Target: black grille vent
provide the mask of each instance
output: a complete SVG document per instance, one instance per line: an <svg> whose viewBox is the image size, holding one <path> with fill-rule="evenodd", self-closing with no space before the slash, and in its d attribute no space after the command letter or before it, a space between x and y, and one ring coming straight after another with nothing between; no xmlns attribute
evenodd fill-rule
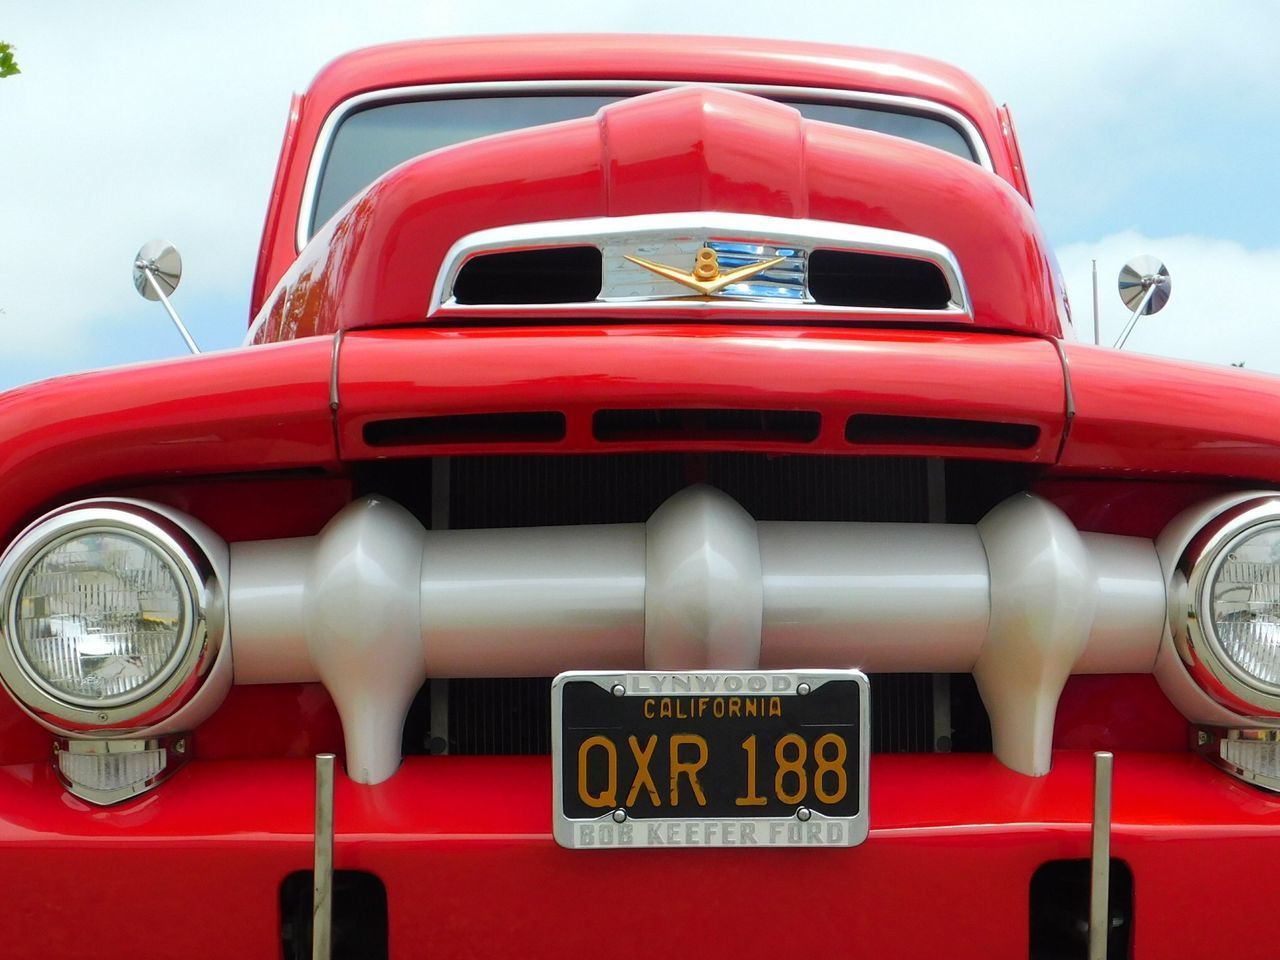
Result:
<svg viewBox="0 0 1280 960"><path fill-rule="evenodd" d="M1039 440L1040 429L1033 425L1001 422L946 418L859 414L849 418L846 427L846 439L854 443L885 445L890 444L925 446L966 446L999 449L1029 449Z"/></svg>
<svg viewBox="0 0 1280 960"><path fill-rule="evenodd" d="M433 416L375 421L365 425L363 431L365 442L374 447L506 443L549 443L561 441L565 437L566 423L564 413L549 411Z"/></svg>
<svg viewBox="0 0 1280 960"><path fill-rule="evenodd" d="M873 752L896 753L931 752L933 748L933 693L932 674L878 674L870 676L871 734Z"/></svg>
<svg viewBox="0 0 1280 960"><path fill-rule="evenodd" d="M664 409L622 409L597 411L593 418L593 434L600 442L634 442L638 441L669 442L708 441L810 443L817 438L821 424L821 414L808 411L729 409Z"/></svg>
<svg viewBox="0 0 1280 960"><path fill-rule="evenodd" d="M455 528L511 527L645 521L664 500L690 484L704 482L723 490L758 520L801 520L925 522L927 518L926 461L922 458L808 456L639 454L631 455L598 455L452 458L450 524Z"/></svg>
<svg viewBox="0 0 1280 960"><path fill-rule="evenodd" d="M602 259L600 251L594 247L580 246L478 255L465 263L454 281L453 295L456 303L468 305L548 304L592 302L600 295L602 280Z"/></svg>
<svg viewBox="0 0 1280 960"><path fill-rule="evenodd" d="M818 304L833 306L868 308L925 310L942 310L951 305L951 292L945 276L937 265L929 261L900 257L832 250L817 250L810 254L808 272L809 293Z"/></svg>
<svg viewBox="0 0 1280 960"><path fill-rule="evenodd" d="M512 679L462 679L450 681L448 687L449 753L463 755L537 755L550 753L550 696L551 680L547 678L516 678Z"/></svg>

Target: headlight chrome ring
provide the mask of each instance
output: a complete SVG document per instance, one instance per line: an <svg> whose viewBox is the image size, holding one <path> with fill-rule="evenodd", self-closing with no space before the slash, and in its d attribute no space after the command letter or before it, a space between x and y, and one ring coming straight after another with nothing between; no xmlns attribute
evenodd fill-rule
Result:
<svg viewBox="0 0 1280 960"><path fill-rule="evenodd" d="M0 648L0 679L21 705L50 729L69 735L97 732L117 733L148 728L171 715L194 696L217 657L223 638L223 617L210 617L219 587L212 563L193 537L171 518L135 502L96 501L70 505L43 517L23 532L0 558L0 610L3 614ZM112 541L117 549L141 548L156 561L153 571L161 582L176 587L176 637L159 666L139 681L100 697L78 692L45 676L23 649L20 620L23 591L41 563L58 550L78 540L89 543Z"/></svg>
<svg viewBox="0 0 1280 960"><path fill-rule="evenodd" d="M1214 626L1215 586L1226 563L1238 563L1232 552L1271 530L1280 533L1280 495L1248 499L1213 518L1194 536L1182 554L1175 572L1182 588L1171 592L1170 628L1178 652L1196 682L1218 702L1243 716L1268 719L1280 717L1280 671L1272 681L1258 674L1264 671L1248 668L1230 654Z"/></svg>

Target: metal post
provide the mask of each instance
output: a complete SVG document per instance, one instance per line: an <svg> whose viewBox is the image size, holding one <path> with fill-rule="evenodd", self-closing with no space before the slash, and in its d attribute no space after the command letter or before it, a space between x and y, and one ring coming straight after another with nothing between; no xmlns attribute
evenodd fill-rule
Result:
<svg viewBox="0 0 1280 960"><path fill-rule="evenodd" d="M1148 285L1144 277L1144 284L1146 291L1134 311L1123 332L1114 345L1115 349L1122 349L1127 341L1138 320L1142 316L1158 289L1158 285L1153 277Z"/></svg>
<svg viewBox="0 0 1280 960"><path fill-rule="evenodd" d="M1092 263L1092 279L1093 313L1094 339L1095 345L1100 345L1101 341L1100 336L1099 288L1098 283L1097 260L1093 258Z"/></svg>
<svg viewBox="0 0 1280 960"><path fill-rule="evenodd" d="M1106 960L1110 920L1109 908L1111 807L1113 756L1110 752L1094 752L1094 779L1089 930L1089 960Z"/></svg>
<svg viewBox="0 0 1280 960"><path fill-rule="evenodd" d="M168 299L153 273L153 264L139 260L135 264L144 274L152 290L157 296L181 335L192 354L199 354L200 351Z"/></svg>
<svg viewBox="0 0 1280 960"><path fill-rule="evenodd" d="M314 844L313 890L312 960L329 960L331 952L333 870L334 810L333 804L335 755L330 753L316 755L315 825Z"/></svg>

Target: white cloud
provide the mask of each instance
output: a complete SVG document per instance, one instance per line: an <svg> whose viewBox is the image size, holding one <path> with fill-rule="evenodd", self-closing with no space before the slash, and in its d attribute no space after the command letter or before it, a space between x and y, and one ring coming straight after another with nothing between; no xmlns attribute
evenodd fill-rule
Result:
<svg viewBox="0 0 1280 960"><path fill-rule="evenodd" d="M1276 305L1276 288L1280 283L1280 247L1252 251L1235 242L1192 236L1153 238L1130 231L1109 235L1095 242L1071 244L1059 251L1080 339L1092 342L1091 260L1098 260L1101 343L1111 346L1130 318L1117 293L1117 278L1123 264L1135 255L1150 254L1165 262L1173 284L1169 301L1160 313L1140 318L1126 345L1126 350L1225 365L1244 361L1249 369L1280 374L1280 309Z"/></svg>

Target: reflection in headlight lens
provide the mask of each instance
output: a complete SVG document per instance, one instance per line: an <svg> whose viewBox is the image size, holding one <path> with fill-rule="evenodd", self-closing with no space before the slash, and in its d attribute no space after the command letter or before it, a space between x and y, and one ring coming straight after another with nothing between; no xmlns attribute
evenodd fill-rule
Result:
<svg viewBox="0 0 1280 960"><path fill-rule="evenodd" d="M125 532L87 531L55 543L30 568L19 589L15 623L17 647L26 665L45 685L75 701L90 703L126 696L163 673L179 654L186 631L183 597L175 572L163 554L144 540Z"/></svg>

